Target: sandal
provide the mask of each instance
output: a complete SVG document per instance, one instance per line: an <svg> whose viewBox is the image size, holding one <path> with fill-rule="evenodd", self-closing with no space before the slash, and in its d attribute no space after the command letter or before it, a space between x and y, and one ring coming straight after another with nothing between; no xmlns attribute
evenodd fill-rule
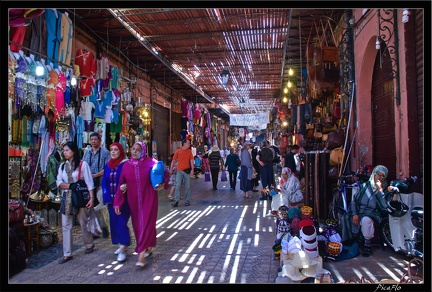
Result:
<svg viewBox="0 0 432 292"><path fill-rule="evenodd" d="M243 197L245 198L253 198L252 195L247 195L245 196Z"/></svg>
<svg viewBox="0 0 432 292"><path fill-rule="evenodd" d="M60 259L58 261L59 264L63 264L73 259L73 256L68 256L70 257L63 257Z"/></svg>

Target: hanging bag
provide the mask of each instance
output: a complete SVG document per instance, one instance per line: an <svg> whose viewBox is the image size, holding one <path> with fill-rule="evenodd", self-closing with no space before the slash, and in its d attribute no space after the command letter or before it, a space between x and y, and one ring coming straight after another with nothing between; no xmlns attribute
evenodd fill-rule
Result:
<svg viewBox="0 0 432 292"><path fill-rule="evenodd" d="M87 186L85 181L84 180L80 178L82 164L82 160L80 163L77 182L74 183L70 185L72 203L73 207L78 208L82 208L86 206L90 199L90 194ZM96 195L95 197L94 206L97 206L99 203L96 204Z"/></svg>
<svg viewBox="0 0 432 292"><path fill-rule="evenodd" d="M205 182L211 181L210 180L210 172L205 172Z"/></svg>
<svg viewBox="0 0 432 292"><path fill-rule="evenodd" d="M221 181L227 181L227 177L226 172L224 169L221 173Z"/></svg>

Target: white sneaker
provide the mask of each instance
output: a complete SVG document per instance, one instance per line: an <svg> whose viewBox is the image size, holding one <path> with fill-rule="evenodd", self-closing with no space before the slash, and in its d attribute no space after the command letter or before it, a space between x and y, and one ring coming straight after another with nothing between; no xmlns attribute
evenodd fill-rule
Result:
<svg viewBox="0 0 432 292"><path fill-rule="evenodd" d="M122 252L122 248L124 249L124 253L126 251L127 247L126 245L120 245L120 247L113 253L116 255L120 254Z"/></svg>
<svg viewBox="0 0 432 292"><path fill-rule="evenodd" d="M117 259L117 261L121 262L126 260L126 253L119 253Z"/></svg>

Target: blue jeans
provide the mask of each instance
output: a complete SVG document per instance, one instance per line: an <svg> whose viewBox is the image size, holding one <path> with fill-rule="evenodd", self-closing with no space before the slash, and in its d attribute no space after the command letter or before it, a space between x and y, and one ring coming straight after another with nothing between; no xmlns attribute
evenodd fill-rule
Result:
<svg viewBox="0 0 432 292"><path fill-rule="evenodd" d="M185 188L185 200L186 202L190 202L190 174L188 174L183 171L177 171L176 176L176 187L174 196L174 200L175 202L179 202L180 198L180 190L182 182L182 180L184 180Z"/></svg>

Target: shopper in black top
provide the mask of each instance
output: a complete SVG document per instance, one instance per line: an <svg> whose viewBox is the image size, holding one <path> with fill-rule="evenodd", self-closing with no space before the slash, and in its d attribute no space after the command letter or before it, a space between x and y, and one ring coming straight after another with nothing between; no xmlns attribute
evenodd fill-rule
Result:
<svg viewBox="0 0 432 292"><path fill-rule="evenodd" d="M294 157L299 151L299 146L295 144L290 147L290 149L284 157L284 163L283 167L289 167L292 173L297 175L298 177L298 174L296 170L296 166L295 157Z"/></svg>
<svg viewBox="0 0 432 292"><path fill-rule="evenodd" d="M217 146L213 146L209 154L208 158L210 169L213 187L213 190L217 190L217 186L219 173L223 168L223 160L220 154L220 150Z"/></svg>

